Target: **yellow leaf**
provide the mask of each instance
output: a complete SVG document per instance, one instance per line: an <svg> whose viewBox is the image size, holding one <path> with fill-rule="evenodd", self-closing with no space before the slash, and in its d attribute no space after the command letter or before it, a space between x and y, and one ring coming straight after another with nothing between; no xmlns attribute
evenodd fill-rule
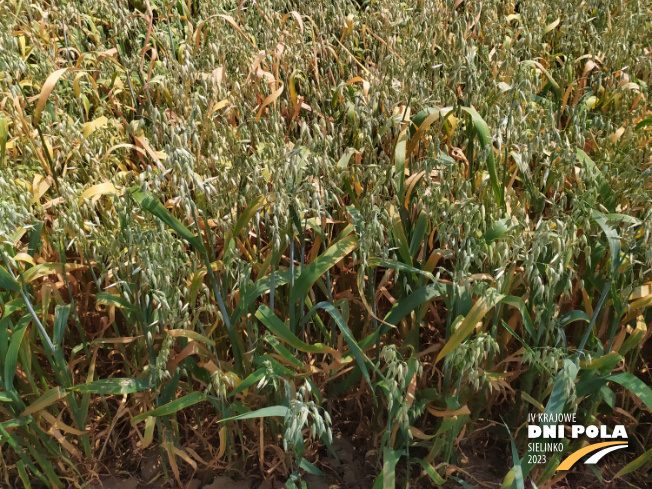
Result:
<svg viewBox="0 0 652 489"><path fill-rule="evenodd" d="M466 405L461 408L454 410L438 410L429 406L427 408L428 412L434 416L439 417L451 417L463 415L470 415L471 413L467 405Z"/></svg>
<svg viewBox="0 0 652 489"><path fill-rule="evenodd" d="M221 459L224 456L226 448L226 426L224 426L220 429L219 433L219 437L220 443L218 453L216 457L217 460Z"/></svg>
<svg viewBox="0 0 652 489"><path fill-rule="evenodd" d="M26 253L17 253L14 258L15 261L22 261L31 264L32 266L36 266L36 264L34 260L31 256Z"/></svg>
<svg viewBox="0 0 652 489"><path fill-rule="evenodd" d="M111 182L107 182L95 185L91 187L86 190L81 194L80 199L81 200L88 198L92 198L93 200L97 200L102 195L122 195L122 192L117 189Z"/></svg>
<svg viewBox="0 0 652 489"><path fill-rule="evenodd" d="M647 283L636 288L629 298L630 301L642 298L652 294L652 286L650 282Z"/></svg>
<svg viewBox="0 0 652 489"><path fill-rule="evenodd" d="M172 441L166 441L162 444L168 456L169 463L176 480L181 488L183 485L180 478L180 474L178 466L176 462L174 451L174 445Z"/></svg>
<svg viewBox="0 0 652 489"><path fill-rule="evenodd" d="M294 17L298 24L300 28L301 33L303 34L304 30L304 25L301 16L297 11L293 10L285 14L282 19L282 24L286 24L285 23L291 14Z"/></svg>
<svg viewBox="0 0 652 489"><path fill-rule="evenodd" d="M161 160L158 153L166 154L163 152L158 152L154 151L150 145L149 142L145 136L141 135L142 136L134 136L134 140L142 146L150 157L158 164L161 165Z"/></svg>
<svg viewBox="0 0 652 489"><path fill-rule="evenodd" d="M197 470L197 464L184 450L180 449L175 446L173 446L173 450L175 454L179 456L181 458L193 468L193 470Z"/></svg>
<svg viewBox="0 0 652 489"><path fill-rule="evenodd" d="M195 42L194 51L197 52L199 48L199 46L201 39L201 32L204 24L213 18L219 17L225 20L230 24L250 43L254 45L252 41L244 32L231 16L223 14L215 14L206 18L206 19L199 23L195 36Z"/></svg>
<svg viewBox="0 0 652 489"><path fill-rule="evenodd" d="M35 401L22 412L20 416L22 417L30 415L42 410L68 395L68 393L63 389L59 387L55 387L44 394Z"/></svg>
<svg viewBox="0 0 652 489"><path fill-rule="evenodd" d="M413 437L417 438L418 439L427 441L432 439L437 435L428 435L424 433L424 432L413 426L410 426L409 429Z"/></svg>
<svg viewBox="0 0 652 489"><path fill-rule="evenodd" d="M87 432L78 430L67 425L60 420L56 418L47 411L44 410L39 413L39 415L47 420L51 424L53 429L59 429L70 434L79 436L84 434Z"/></svg>
<svg viewBox="0 0 652 489"><path fill-rule="evenodd" d="M611 143L615 144L621 137L624 133L625 132L625 128L624 127L620 127L613 133L609 136L609 139Z"/></svg>
<svg viewBox="0 0 652 489"><path fill-rule="evenodd" d="M82 71L77 73L74 79L73 86L73 90L76 96L80 97L81 93L80 82L83 77L87 78L93 87L96 92L97 90L97 84L95 81L87 72Z"/></svg>
<svg viewBox="0 0 652 489"><path fill-rule="evenodd" d="M94 120L83 124L83 137L86 138L92 134L95 130L104 126L107 124L108 120L104 115Z"/></svg>
<svg viewBox="0 0 652 489"><path fill-rule="evenodd" d="M60 274L64 273L64 265L60 263L42 263L22 273L22 277L25 283L30 283L39 278L52 274ZM67 263L65 266L65 271L69 273L78 270L87 268L87 266L73 263Z"/></svg>
<svg viewBox="0 0 652 489"><path fill-rule="evenodd" d="M253 45L253 43L250 38L246 35L239 25L235 22L234 18L228 15L222 14L215 14L219 17L225 20L231 25L248 41Z"/></svg>
<svg viewBox="0 0 652 489"><path fill-rule="evenodd" d="M295 78L296 78L298 73L297 70L293 70L292 74L290 75L289 82L289 88L290 96L292 103L293 107L297 105L298 103L298 95L296 89L295 82Z"/></svg>
<svg viewBox="0 0 652 489"><path fill-rule="evenodd" d="M228 103L228 99L224 99L213 105L213 106L209 111L207 115L209 119L216 111L221 109L225 107Z"/></svg>
<svg viewBox="0 0 652 489"><path fill-rule="evenodd" d="M38 202L41 198L47 191L53 183L52 177L44 177L38 173L34 178L32 185L32 191L33 197L35 202Z"/></svg>
<svg viewBox="0 0 652 489"><path fill-rule="evenodd" d="M345 86L349 86L353 84L354 83L362 83L363 87L363 94L365 98L368 96L369 89L370 87L370 83L359 76L356 76L346 82Z"/></svg>
<svg viewBox="0 0 652 489"><path fill-rule="evenodd" d="M155 425L156 417L150 416L146 419L144 435L141 443L141 447L144 448L148 447L152 443Z"/></svg>
<svg viewBox="0 0 652 489"><path fill-rule="evenodd" d="M262 115L264 108L274 102L282 93L284 89L284 85L281 85L280 88L275 91L267 97L265 99L259 108L258 113L255 120L258 122Z"/></svg>
<svg viewBox="0 0 652 489"><path fill-rule="evenodd" d="M493 297L484 297L478 300L473 306L467 315L460 323L451 336L438 355L435 363L439 362L443 358L450 353L466 339L471 334L475 327L494 306L494 305L502 300L504 296L500 295Z"/></svg>
<svg viewBox="0 0 652 489"><path fill-rule="evenodd" d="M51 427L47 432L56 439L68 452L72 456L77 459L81 459L82 457L81 452L71 443L64 437L58 429Z"/></svg>
<svg viewBox="0 0 652 489"><path fill-rule="evenodd" d="M546 27L543 32L543 35L547 35L546 34L554 29L558 26L560 22L560 18L557 18L557 19L548 25Z"/></svg>
<svg viewBox="0 0 652 489"><path fill-rule="evenodd" d="M36 107L34 113L34 124L38 124L40 121L40 117L42 112L45 107L48 98L54 87L59 79L67 70L67 68L63 68L52 73L46 80L43 86L37 102Z"/></svg>
<svg viewBox="0 0 652 489"><path fill-rule="evenodd" d="M538 409L540 412L544 412L545 408L542 404L527 393L523 391L522 390L521 395L521 396L524 400L528 402Z"/></svg>

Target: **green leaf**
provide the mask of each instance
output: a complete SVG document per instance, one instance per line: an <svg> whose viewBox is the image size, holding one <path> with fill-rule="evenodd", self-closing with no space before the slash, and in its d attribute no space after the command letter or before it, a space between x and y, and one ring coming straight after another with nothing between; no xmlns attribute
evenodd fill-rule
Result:
<svg viewBox="0 0 652 489"><path fill-rule="evenodd" d="M234 325L244 312L262 295L270 292L272 284L272 276L269 274L261 278L257 279L253 286L248 287L243 296L234 310L230 322ZM274 276L274 288L287 284L290 280L290 268L283 268L275 271ZM295 267L294 272L295 280L301 272L300 268Z"/></svg>
<svg viewBox="0 0 652 489"><path fill-rule="evenodd" d="M34 418L30 416L21 416L19 417L15 417L7 421L0 423L1 427L6 429L19 427L22 426L26 426L30 424L34 421Z"/></svg>
<svg viewBox="0 0 652 489"><path fill-rule="evenodd" d="M134 312L138 310L135 307L121 296L104 292L99 292L96 297L96 302L99 304L118 307L118 308Z"/></svg>
<svg viewBox="0 0 652 489"><path fill-rule="evenodd" d="M410 462L415 462L419 464L422 468L428 475L430 477L434 484L439 485L437 486L443 485L447 482L443 479L429 463L420 458L412 458Z"/></svg>
<svg viewBox="0 0 652 489"><path fill-rule="evenodd" d="M227 418L222 419L217 422L223 422L235 420L252 419L256 418L271 417L285 417L290 409L285 406L278 405L263 408L250 412Z"/></svg>
<svg viewBox="0 0 652 489"><path fill-rule="evenodd" d="M4 310L2 315L2 319L5 320L13 313L26 307L23 297L17 297L4 305Z"/></svg>
<svg viewBox="0 0 652 489"><path fill-rule="evenodd" d="M131 424L135 425L139 422L144 420L150 416L157 417L165 416L173 414L181 410L203 401L207 399L207 395L202 392L193 392L150 411L139 414L131 419Z"/></svg>
<svg viewBox="0 0 652 489"><path fill-rule="evenodd" d="M330 302L323 301L314 306L314 310L320 308L327 312L333 319L342 333L362 373L373 392L373 388L366 365L366 362L371 363L362 350L356 341L340 313Z"/></svg>
<svg viewBox="0 0 652 489"><path fill-rule="evenodd" d="M6 357L4 360L4 384L5 390L9 390L13 389L13 383L18 363L18 355L20 348L27 326L31 320L31 316L25 315L17 323L12 333Z"/></svg>
<svg viewBox="0 0 652 489"><path fill-rule="evenodd" d="M652 460L652 449L650 449L629 463L619 471L616 474L614 478L618 478L633 472L637 470L647 463L648 461Z"/></svg>
<svg viewBox="0 0 652 489"><path fill-rule="evenodd" d="M585 371L586 370L601 370L606 373L611 372L616 366L619 363L623 360L622 356L616 352L613 351L600 357L592 360L590 363L583 367Z"/></svg>
<svg viewBox="0 0 652 489"><path fill-rule="evenodd" d="M26 471L25 465L23 461L18 461L16 465L17 467L18 473L21 480L21 481L25 487L25 489L32 489L31 483L30 482L29 477Z"/></svg>
<svg viewBox="0 0 652 489"><path fill-rule="evenodd" d="M546 78L557 101L561 101L563 95L561 87L559 85L552 76L549 71L544 68L539 62L532 60L527 60L522 63L538 68L543 74Z"/></svg>
<svg viewBox="0 0 652 489"><path fill-rule="evenodd" d="M396 260L388 259L383 259L379 257L370 257L367 262L370 267L381 267L388 268L404 272L417 274L422 275L428 278L434 282L436 281L435 277L432 273L404 263Z"/></svg>
<svg viewBox="0 0 652 489"><path fill-rule="evenodd" d="M254 216L260 207L265 204L266 201L265 196L261 195L252 200L244 211L240 216L235 225L233 229L233 236L237 237L247 224Z"/></svg>
<svg viewBox="0 0 652 489"><path fill-rule="evenodd" d="M293 347L299 350L312 353L327 353L331 351L330 347L321 343L307 344L297 338L289 329L266 305L262 304L256 312L256 317L274 334L280 339L284 341Z"/></svg>
<svg viewBox="0 0 652 489"><path fill-rule="evenodd" d="M359 154L360 152L354 148L348 148L346 149L336 165L337 169L341 171L345 170L347 167L350 159L353 154Z"/></svg>
<svg viewBox="0 0 652 489"><path fill-rule="evenodd" d="M447 154L445 153L439 153L434 161L442 163L449 166L452 165L456 164L456 160Z"/></svg>
<svg viewBox="0 0 652 489"><path fill-rule="evenodd" d="M505 321L501 319L501 322L503 326L529 353L534 354L532 349L529 344L522 340L522 339L516 332L511 329ZM536 362L539 367L548 374L550 378L554 378L554 376L546 366L541 360L537 360Z"/></svg>
<svg viewBox="0 0 652 489"><path fill-rule="evenodd" d="M496 303L501 302L507 304L519 310L521 314L523 321L524 328L525 330L533 341L537 338L536 330L530 316L525 303L520 297L510 296L504 296Z"/></svg>
<svg viewBox="0 0 652 489"><path fill-rule="evenodd" d="M611 262L611 274L612 278L616 278L620 264L620 250L621 252L620 238L614 226L609 223L607 217L602 213L594 209L592 212L592 216L596 223L601 227L607 238L610 250Z"/></svg>
<svg viewBox="0 0 652 489"><path fill-rule="evenodd" d="M619 213L613 212L605 215L608 221L612 221L618 223L622 223L622 222L634 225L642 225L642 221L630 215Z"/></svg>
<svg viewBox="0 0 652 489"><path fill-rule="evenodd" d="M359 342L359 346L364 349L374 344L377 339L383 335L390 329L391 325L395 325L406 316L423 304L435 298L446 294L447 290L447 286L441 283L433 283L416 290L412 293L396 302L385 317L378 330L365 338Z"/></svg>
<svg viewBox="0 0 652 489"><path fill-rule="evenodd" d="M82 393L88 393L108 395L129 394L149 389L150 385L148 380L132 378L110 378L106 379L101 379L84 384L80 384L67 389Z"/></svg>
<svg viewBox="0 0 652 489"><path fill-rule="evenodd" d="M140 205L144 209L162 221L180 236L190 243L193 247L202 252L206 251L200 237L196 236L165 208L165 206L154 196L144 191L136 185L129 189L130 194Z"/></svg>
<svg viewBox="0 0 652 489"><path fill-rule="evenodd" d="M300 297L308 294L308 291L317 280L322 275L347 255L354 250L357 244L357 237L354 235L350 235L333 244L321 255L306 267L296 280L290 294L290 303L294 305Z"/></svg>
<svg viewBox="0 0 652 489"><path fill-rule="evenodd" d="M40 250L41 240L41 235L44 225L44 221L37 220L32 223L32 227L33 226L29 233L29 241L28 254L33 257L38 250Z"/></svg>
<svg viewBox="0 0 652 489"><path fill-rule="evenodd" d="M409 244L404 229L402 220L399 213L395 212L391 218L392 234L394 239L394 243L398 248L399 254L402 259L407 265L412 266L412 257L410 253Z"/></svg>
<svg viewBox="0 0 652 489"><path fill-rule="evenodd" d="M483 150L488 147L487 158L487 166L496 202L500 207L504 207L504 202L503 189L499 182L494 156L491 135L488 127L486 123L477 111L472 107L460 107L470 115L478 137L479 142Z"/></svg>
<svg viewBox="0 0 652 489"><path fill-rule="evenodd" d="M590 318L588 316L584 311L578 310L574 310L569 312L560 318L560 326L563 327L573 322L578 321L590 322Z"/></svg>
<svg viewBox="0 0 652 489"><path fill-rule="evenodd" d="M439 114L441 110L438 108L433 107L429 107L420 111L412 117L410 126L409 130L411 139L412 138L424 121L429 117L434 114Z"/></svg>
<svg viewBox="0 0 652 489"><path fill-rule="evenodd" d="M382 472L383 480L382 489L395 489L395 471L396 465L402 455L402 451L394 450L385 446L383 450L383 467Z"/></svg>
<svg viewBox="0 0 652 489"><path fill-rule="evenodd" d="M625 372L613 375L606 378L609 381L615 382L630 390L634 394L645 404L650 411L652 411L652 389L640 379L634 375L629 373Z"/></svg>
<svg viewBox="0 0 652 489"><path fill-rule="evenodd" d="M516 487L518 489L525 489L524 484L524 475L522 470L520 458L519 457L517 448L510 430L506 425L505 425L510 435L511 450L513 459L514 469L514 476Z"/></svg>
<svg viewBox="0 0 652 489"><path fill-rule="evenodd" d="M483 238L487 244L488 244L503 237L506 233L515 227L512 222L511 218L507 217L496 221L487 229L488 230L484 233Z"/></svg>
<svg viewBox="0 0 652 489"><path fill-rule="evenodd" d="M313 464L309 462L304 458L302 457L299 462L299 467L310 474L323 477L324 473L317 467Z"/></svg>
<svg viewBox="0 0 652 489"><path fill-rule="evenodd" d="M264 377L266 373L266 369L261 368L253 372L236 386L228 395L230 397L234 396L246 390L250 387L257 383Z"/></svg>
<svg viewBox="0 0 652 489"><path fill-rule="evenodd" d="M0 287L4 289L9 291L20 292L20 287L19 283L15 280L5 268L0 267Z"/></svg>
<svg viewBox="0 0 652 489"><path fill-rule="evenodd" d="M53 341L56 347L60 349L63 347L63 340L66 327L70 311L70 305L60 306L62 305L57 305L55 311L54 319L53 336Z"/></svg>
<svg viewBox="0 0 652 489"><path fill-rule="evenodd" d="M446 285L439 283L434 283L420 288L416 290L409 295L401 299L394 304L383 320L388 324L395 325L405 317L420 306L437 297L444 295L447 291Z"/></svg>
<svg viewBox="0 0 652 489"><path fill-rule="evenodd" d="M372 489L382 489L383 485L383 475L382 470L381 472L376 479L373 486L372 485Z"/></svg>
<svg viewBox="0 0 652 489"><path fill-rule="evenodd" d="M637 130L637 131L646 127L652 126L652 117L648 117L638 122L635 126L635 130Z"/></svg>
<svg viewBox="0 0 652 489"><path fill-rule="evenodd" d="M4 166L6 155L6 146L8 139L8 128L6 118L2 115L0 115L0 165Z"/></svg>
<svg viewBox="0 0 652 489"><path fill-rule="evenodd" d="M473 487L463 480L457 477L453 476L451 476L451 479L454 480L464 487L466 489L473 489Z"/></svg>
<svg viewBox="0 0 652 489"><path fill-rule="evenodd" d="M576 151L577 158L582 165L583 165L589 179L593 181L598 190L598 194L601 196L602 202L608 209L613 210L613 204L612 204L614 195L612 189L604 175L592 159L581 149L577 148Z"/></svg>
<svg viewBox="0 0 652 489"><path fill-rule="evenodd" d="M300 359L292 352L281 343L276 336L270 334L265 337L265 339L276 351L281 357L289 363L294 366L301 370L309 370L309 366L300 361ZM262 355L262 356L258 358L262 358L266 355Z"/></svg>
<svg viewBox="0 0 652 489"><path fill-rule="evenodd" d="M569 382L574 382L579 370L578 366L569 359L564 359L563 368L557 374L550 397L546 406L545 413L548 414L558 414L564 412L564 407L568 401L570 392L567 392L567 386Z"/></svg>
<svg viewBox="0 0 652 489"><path fill-rule="evenodd" d="M214 346L215 342L209 338L200 333L196 331L185 329L169 329L164 332L171 337L179 338L183 338L190 339L199 343L202 343Z"/></svg>
<svg viewBox="0 0 652 489"><path fill-rule="evenodd" d="M413 229L410 244L409 250L411 256L416 258L416 256L422 245L423 244L424 236L427 230L428 221L428 217L425 212L421 212L418 219L416 224Z"/></svg>
<svg viewBox="0 0 652 489"><path fill-rule="evenodd" d="M407 140L404 134L403 136L397 144L395 150L395 173L398 179L398 192L399 202L403 202L405 189L404 186L405 177L406 157L406 150Z"/></svg>

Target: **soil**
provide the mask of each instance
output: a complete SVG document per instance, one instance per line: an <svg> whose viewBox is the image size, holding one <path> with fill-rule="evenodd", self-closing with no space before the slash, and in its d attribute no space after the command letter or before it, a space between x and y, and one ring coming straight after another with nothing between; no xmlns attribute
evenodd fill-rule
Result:
<svg viewBox="0 0 652 489"><path fill-rule="evenodd" d="M324 477L307 475L304 479L310 489L370 489L380 469L375 450L368 448L374 445L357 443L361 440L350 440L340 434L332 441L337 458L326 452L317 455ZM452 475L464 480L473 488L499 489L506 474L512 464L509 446L492 440L472 445L467 441L459 446L462 455L457 467L450 466L448 475ZM617 457L607 458L599 465L602 481L585 465L579 465L572 471L559 477L540 489L589 489L598 487L612 489L652 489L652 474L636 473L636 478L626 476L614 480L615 473L635 457L634 453L624 453ZM172 481L166 481L154 456L146 454L141 463L139 476L105 477L90 485L88 489L178 489L178 485ZM196 473L186 484L183 489L281 489L285 487L284 480L262 480L258 477L238 478L205 471ZM437 487L425 473L420 473L413 467L411 477L413 489L425 489ZM403 487L406 469L405 465L398 464L396 472L398 487ZM443 487L447 489L461 489L461 485L450 478ZM533 486L526 483L528 489Z"/></svg>

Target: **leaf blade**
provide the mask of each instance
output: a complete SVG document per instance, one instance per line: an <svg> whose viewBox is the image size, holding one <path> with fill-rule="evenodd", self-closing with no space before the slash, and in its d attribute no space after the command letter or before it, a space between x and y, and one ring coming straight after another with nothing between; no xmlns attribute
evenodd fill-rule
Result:
<svg viewBox="0 0 652 489"><path fill-rule="evenodd" d="M315 260L306 267L296 280L290 294L290 303L295 304L302 294L306 293L318 279L322 275L356 248L357 244L357 237L352 234L340 240L333 244L322 254Z"/></svg>
<svg viewBox="0 0 652 489"><path fill-rule="evenodd" d="M46 105L49 96L53 90L56 84L59 79L69 68L62 68L50 74L43 85L34 112L34 124L36 125L40 122L41 114Z"/></svg>
<svg viewBox="0 0 652 489"><path fill-rule="evenodd" d="M487 166L494 195L496 201L500 207L504 207L504 201L503 188L499 183L497 170L494 157L493 150L492 140L488 125L476 110L472 107L463 107L460 108L469 114L475 128L480 144L483 149L490 147L487 156Z"/></svg>
<svg viewBox="0 0 652 489"><path fill-rule="evenodd" d="M194 247L201 252L206 252L205 248L200 238L196 236L165 208L156 197L144 191L139 186L134 186L129 189L131 195L141 206L144 209L159 219L163 222Z"/></svg>
<svg viewBox="0 0 652 489"><path fill-rule="evenodd" d="M149 389L150 385L148 380L132 378L109 378L105 379L101 379L84 384L80 384L75 386L69 387L68 390L79 392L85 394L91 394L118 395L129 394Z"/></svg>

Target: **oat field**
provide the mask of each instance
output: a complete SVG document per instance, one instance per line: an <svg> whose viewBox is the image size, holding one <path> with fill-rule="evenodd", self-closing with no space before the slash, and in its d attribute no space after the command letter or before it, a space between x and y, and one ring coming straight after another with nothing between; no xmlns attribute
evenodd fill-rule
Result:
<svg viewBox="0 0 652 489"><path fill-rule="evenodd" d="M94 487L108 476L138 482L140 487L202 487L217 476L241 487L338 488L502 488L650 487L652 483L652 95L652 3L641 0L304 0L0 0L0 486L32 488ZM597 439L563 437L558 451L534 454L528 434L530 415L571 413L581 426L605 429ZM570 453L609 437L614 426L624 426L628 445L593 464L578 463L569 470L555 470Z"/></svg>

